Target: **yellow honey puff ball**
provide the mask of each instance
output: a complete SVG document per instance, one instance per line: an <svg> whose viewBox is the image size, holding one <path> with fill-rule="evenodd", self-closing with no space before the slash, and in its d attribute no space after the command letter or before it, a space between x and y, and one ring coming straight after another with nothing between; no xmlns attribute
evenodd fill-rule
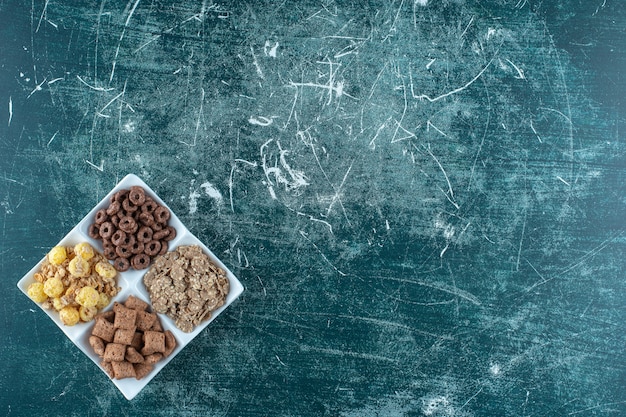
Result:
<svg viewBox="0 0 626 417"><path fill-rule="evenodd" d="M113 265L108 262L104 261L100 261L95 265L95 269L98 274L104 278L111 279L109 278L113 278L116 276L117 272Z"/></svg>
<svg viewBox="0 0 626 417"><path fill-rule="evenodd" d="M59 311L63 309L63 308L67 306L67 304L61 297L57 297L52 299L52 306L53 306L55 310Z"/></svg>
<svg viewBox="0 0 626 417"><path fill-rule="evenodd" d="M56 246L52 248L48 254L48 261L52 264L57 266L61 264L65 261L67 257L67 253L65 247L60 246Z"/></svg>
<svg viewBox="0 0 626 417"><path fill-rule="evenodd" d="M75 301L82 306L87 307L95 307L98 303L100 299L100 296L98 292L95 288L89 286L85 286L79 290L75 297Z"/></svg>
<svg viewBox="0 0 626 417"><path fill-rule="evenodd" d="M92 246L88 243L86 242L82 242L74 246L74 253L78 256L87 261L94 257L94 250Z"/></svg>
<svg viewBox="0 0 626 417"><path fill-rule="evenodd" d="M80 315L78 310L74 307L70 306L66 306L60 310L59 315L60 319L64 325L68 326L72 326L78 323L80 319Z"/></svg>
<svg viewBox="0 0 626 417"><path fill-rule="evenodd" d="M43 286L43 290L46 295L52 298L55 298L61 296L65 290L61 279L56 277L47 279Z"/></svg>
<svg viewBox="0 0 626 417"><path fill-rule="evenodd" d="M108 295L104 293L99 293L99 298L98 302L95 307L98 309L102 309L107 306L110 302L110 299Z"/></svg>
<svg viewBox="0 0 626 417"><path fill-rule="evenodd" d="M84 322L88 322L92 320L94 318L98 311L96 307L89 307L81 306L79 309L79 314L80 320Z"/></svg>
<svg viewBox="0 0 626 417"><path fill-rule="evenodd" d="M38 303L41 303L47 300L48 297L44 291L44 285L40 282L34 282L28 286L27 292L29 297L34 301Z"/></svg>
<svg viewBox="0 0 626 417"><path fill-rule="evenodd" d="M80 256L76 256L69 262L68 269L71 275L79 278L88 276L90 273L90 266L88 262Z"/></svg>

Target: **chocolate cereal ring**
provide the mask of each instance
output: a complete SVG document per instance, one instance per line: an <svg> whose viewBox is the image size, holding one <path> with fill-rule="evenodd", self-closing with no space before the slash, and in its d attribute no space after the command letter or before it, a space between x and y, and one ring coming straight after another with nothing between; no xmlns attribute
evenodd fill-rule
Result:
<svg viewBox="0 0 626 417"><path fill-rule="evenodd" d="M126 237L121 244L123 245L130 246L134 245L136 243L136 239L134 234L127 234Z"/></svg>
<svg viewBox="0 0 626 417"><path fill-rule="evenodd" d="M145 202L146 197L145 196L145 192L142 187L138 186L134 186L130 188L129 195L128 197L131 203L137 206L142 206Z"/></svg>
<svg viewBox="0 0 626 417"><path fill-rule="evenodd" d="M156 240L153 240L144 245L144 253L147 255L151 256L155 256L159 253L161 249L161 245L160 241Z"/></svg>
<svg viewBox="0 0 626 417"><path fill-rule="evenodd" d="M161 240L168 236L171 232L167 228L156 231L155 231L152 237L155 240Z"/></svg>
<svg viewBox="0 0 626 417"><path fill-rule="evenodd" d="M172 226L167 226L166 229L169 230L170 233L164 237L165 242L166 241L170 241L173 240L176 236L177 234L176 229Z"/></svg>
<svg viewBox="0 0 626 417"><path fill-rule="evenodd" d="M154 218L152 214L148 212L143 212L139 214L138 218L139 222L145 225L146 226L151 226L155 224L155 222Z"/></svg>
<svg viewBox="0 0 626 417"><path fill-rule="evenodd" d="M102 252L104 255L104 257L111 261L116 258L117 258L117 253L115 253L115 246L108 240L106 240L102 242L102 247L104 248Z"/></svg>
<svg viewBox="0 0 626 417"><path fill-rule="evenodd" d="M153 200L148 198L146 198L144 203L141 207L141 211L144 212L151 213L158 207L157 203Z"/></svg>
<svg viewBox="0 0 626 417"><path fill-rule="evenodd" d="M157 223L160 223L165 224L170 217L170 212L166 207L160 206L154 210L154 218Z"/></svg>
<svg viewBox="0 0 626 417"><path fill-rule="evenodd" d="M119 222L118 227L127 233L134 233L137 231L138 227L136 222L133 218L129 216L124 216L126 217L121 218Z"/></svg>
<svg viewBox="0 0 626 417"><path fill-rule="evenodd" d="M112 223L110 222L105 222L100 225L99 230L100 237L104 239L109 239L112 235L114 231L114 227Z"/></svg>
<svg viewBox="0 0 626 417"><path fill-rule="evenodd" d="M123 230L119 229L115 231L111 237L111 242L116 246L122 245L126 239L127 237L126 233Z"/></svg>
<svg viewBox="0 0 626 417"><path fill-rule="evenodd" d="M114 260L117 256L115 252L115 247L109 240L105 239L103 241L103 254L107 260Z"/></svg>
<svg viewBox="0 0 626 417"><path fill-rule="evenodd" d="M103 248L105 249L109 248L113 248L114 250L114 246L110 240L111 239L102 239Z"/></svg>
<svg viewBox="0 0 626 417"><path fill-rule="evenodd" d="M120 245L115 247L115 253L116 253L118 257L127 258L129 258L132 254L131 247L124 245Z"/></svg>
<svg viewBox="0 0 626 417"><path fill-rule="evenodd" d="M130 267L130 262L127 258L119 257L114 260L113 265L115 269L121 272L123 272L129 269Z"/></svg>
<svg viewBox="0 0 626 417"><path fill-rule="evenodd" d="M166 254L168 250L168 246L169 246L167 241L163 240L164 241L160 241L161 245L161 249L158 254L158 255L162 255Z"/></svg>
<svg viewBox="0 0 626 417"><path fill-rule="evenodd" d="M136 255L144 252L144 243L140 241L138 241L129 246L132 254Z"/></svg>
<svg viewBox="0 0 626 417"><path fill-rule="evenodd" d="M121 202L126 195L127 195L129 191L126 189L122 189L117 192L110 197L110 203L112 203L116 201Z"/></svg>
<svg viewBox="0 0 626 417"><path fill-rule="evenodd" d="M106 259L110 260L114 260L119 256L116 254L115 247L109 247L111 248L106 248L103 250L103 254Z"/></svg>
<svg viewBox="0 0 626 417"><path fill-rule="evenodd" d="M108 220L108 216L109 217L106 212L106 209L101 209L97 211L95 215L95 223L97 224L101 224Z"/></svg>
<svg viewBox="0 0 626 417"><path fill-rule="evenodd" d="M119 217L118 217L115 215L110 218L110 222L117 228L119 224Z"/></svg>
<svg viewBox="0 0 626 417"><path fill-rule="evenodd" d="M143 226L138 230L137 235L137 240L141 242L149 242L154 239L153 238L153 231L150 227L144 226Z"/></svg>
<svg viewBox="0 0 626 417"><path fill-rule="evenodd" d="M95 223L94 223L90 225L88 231L88 235L92 238L96 239L100 239L99 229L99 225Z"/></svg>
<svg viewBox="0 0 626 417"><path fill-rule="evenodd" d="M135 212L139 207L140 206L135 205L131 202L129 198L127 198L122 201L122 207L126 212L131 213Z"/></svg>
<svg viewBox="0 0 626 417"><path fill-rule="evenodd" d="M118 201L113 201L106 210L106 214L110 216L112 216L118 213L121 208L121 203Z"/></svg>
<svg viewBox="0 0 626 417"><path fill-rule="evenodd" d="M149 256L145 254L137 254L131 258L131 264L134 269L139 270L147 268L150 264L151 260L150 256Z"/></svg>

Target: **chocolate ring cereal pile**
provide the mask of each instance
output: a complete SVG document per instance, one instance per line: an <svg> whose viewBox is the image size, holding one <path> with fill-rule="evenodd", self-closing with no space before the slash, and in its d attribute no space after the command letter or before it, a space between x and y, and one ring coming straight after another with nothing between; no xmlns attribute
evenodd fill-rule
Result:
<svg viewBox="0 0 626 417"><path fill-rule="evenodd" d="M120 379L133 377L139 380L151 372L155 363L168 356L173 352L176 346L176 340L172 332L168 330L164 331L156 314L148 311L149 304L131 294L123 304L115 302L113 309L97 316L89 341L90 345L94 351L102 360L101 365L111 378Z"/></svg>
<svg viewBox="0 0 626 417"><path fill-rule="evenodd" d="M111 196L109 206L96 212L94 221L89 228L89 236L103 241L104 257L113 261L114 268L122 272L132 268L138 270L147 268L155 256L165 254L168 250L168 242L176 237L176 229L168 224L171 212L165 207L160 205L146 194L143 188L139 186L134 186L129 189L121 190Z"/></svg>

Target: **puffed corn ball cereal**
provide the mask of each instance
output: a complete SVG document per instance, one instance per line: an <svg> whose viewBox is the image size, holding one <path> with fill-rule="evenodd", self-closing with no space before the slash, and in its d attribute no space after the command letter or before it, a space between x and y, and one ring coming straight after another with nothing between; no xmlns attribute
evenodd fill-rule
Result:
<svg viewBox="0 0 626 417"><path fill-rule="evenodd" d="M48 254L48 258L49 262L53 265L60 265L66 260L67 256L66 250L65 247L57 246L53 248L52 248L50 252Z"/></svg>
<svg viewBox="0 0 626 417"><path fill-rule="evenodd" d="M110 263L101 261L96 264L95 267L96 272L101 276L105 278L114 278L117 274L117 270Z"/></svg>
<svg viewBox="0 0 626 417"><path fill-rule="evenodd" d="M49 297L53 298L61 296L65 290L61 278L53 277L47 280L46 280L43 286L44 293Z"/></svg>
<svg viewBox="0 0 626 417"><path fill-rule="evenodd" d="M70 274L80 278L88 276L90 272L90 266L89 262L80 256L75 256L70 262L68 266L68 271L69 269Z"/></svg>
<svg viewBox="0 0 626 417"><path fill-rule="evenodd" d="M75 296L75 301L80 305L87 308L95 307L100 299L98 291L94 288L89 286L84 286L86 287L81 288Z"/></svg>
<svg viewBox="0 0 626 417"><path fill-rule="evenodd" d="M64 300L59 297L57 297L52 299L52 304L55 310L59 311L63 309L63 308L67 306L67 304Z"/></svg>
<svg viewBox="0 0 626 417"><path fill-rule="evenodd" d="M105 307L110 303L110 299L108 295L104 293L99 293L99 298L98 302L95 307L99 310L104 308Z"/></svg>
<svg viewBox="0 0 626 417"><path fill-rule="evenodd" d="M28 296L37 303L41 303L47 300L48 296L44 293L44 285L40 282L35 282L30 284L27 290Z"/></svg>
<svg viewBox="0 0 626 417"><path fill-rule="evenodd" d="M68 326L72 326L78 323L80 319L80 315L78 310L72 306L66 306L59 311L59 315L60 319L64 325Z"/></svg>
<svg viewBox="0 0 626 417"><path fill-rule="evenodd" d="M87 261L94 257L94 249L89 243L83 242L76 245L75 245L74 249L74 253L79 256L83 259Z"/></svg>
<svg viewBox="0 0 626 417"><path fill-rule="evenodd" d="M98 311L99 310L95 307L89 307L81 306L79 309L79 316L82 322L88 322L92 320L96 315Z"/></svg>
<svg viewBox="0 0 626 417"><path fill-rule="evenodd" d="M43 308L58 310L61 321L67 326L71 326L81 322L91 321L99 311L109 305L111 299L119 293L120 289L117 285L117 272L102 254L97 251L88 243L84 242L73 246L57 246L52 249L43 260L40 270L33 275L35 282L29 285L27 292L30 298L37 303L41 303Z"/></svg>

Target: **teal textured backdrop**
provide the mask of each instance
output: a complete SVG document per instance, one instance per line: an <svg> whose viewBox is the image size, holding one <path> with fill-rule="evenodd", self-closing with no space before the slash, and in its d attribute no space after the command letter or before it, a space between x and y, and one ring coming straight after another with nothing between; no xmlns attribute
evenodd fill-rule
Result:
<svg viewBox="0 0 626 417"><path fill-rule="evenodd" d="M620 1L561 1L559 6L526 0L463 1L459 0L224 2L179 1L81 2L0 0L0 261L3 341L0 345L0 414L64 416L306 416L481 416L626 415L625 157L626 13ZM134 400L128 403L100 371L16 287L15 283L127 173L135 173L148 183L182 220L243 282L246 292L168 365Z"/></svg>

